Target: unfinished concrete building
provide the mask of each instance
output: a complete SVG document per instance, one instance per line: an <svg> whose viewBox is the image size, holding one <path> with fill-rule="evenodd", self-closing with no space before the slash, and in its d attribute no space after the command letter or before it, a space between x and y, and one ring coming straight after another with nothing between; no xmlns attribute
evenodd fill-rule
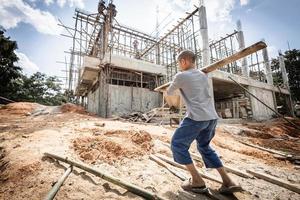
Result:
<svg viewBox="0 0 300 200"><path fill-rule="evenodd" d="M174 75L179 71L175 58L181 50L186 49L194 51L197 56L196 65L199 69L211 63L229 56L245 47L244 36L240 22L237 23L237 29L218 40L209 40L205 7L200 0L200 5L180 21L162 36L158 38L118 23L115 17L117 13L115 5L110 3L106 6L103 0L98 3L98 13L90 13L80 10L75 10L75 28L64 27L72 32L73 45L71 50L70 67L68 78L69 82L69 89L73 90L90 112L96 113L103 117L110 117L116 115L122 115L137 111L144 112L154 108L164 106L162 94L152 90L166 82L171 81ZM247 95L243 90L227 77L230 76L271 107L277 109L276 96L281 95L285 96L288 105L290 105L290 94L283 61L281 64L285 85L281 87L273 86L273 79L267 49L262 50L226 66L209 74L211 86L216 108L220 117L224 118L265 119L270 119L274 113L252 97Z"/></svg>

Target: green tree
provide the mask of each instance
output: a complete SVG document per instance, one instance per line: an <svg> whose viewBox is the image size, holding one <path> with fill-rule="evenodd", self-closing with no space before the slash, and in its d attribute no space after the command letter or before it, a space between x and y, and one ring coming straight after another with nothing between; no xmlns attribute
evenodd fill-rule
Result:
<svg viewBox="0 0 300 200"><path fill-rule="evenodd" d="M18 87L20 86L21 82L20 78L22 77L22 69L18 66L14 65L18 60L18 58L16 54L15 55L15 51L18 47L16 41L12 41L9 36L8 38L4 35L5 31L4 29L0 28L0 84L0 95L14 100L17 98L16 93L15 93Z"/></svg>
<svg viewBox="0 0 300 200"><path fill-rule="evenodd" d="M284 53L283 55L285 59L285 64L286 70L288 74L289 84L292 96L294 100L300 101L300 50L294 49L293 50L289 50ZM274 85L281 85L283 82L278 59L273 59L271 63L273 63L271 65L273 72Z"/></svg>
<svg viewBox="0 0 300 200"><path fill-rule="evenodd" d="M24 101L35 102L40 103L46 105L58 105L67 101L66 95L62 93L61 83L57 77L53 76L48 76L40 72L37 72L32 75L28 77L22 73L22 69L15 64L18 60L15 50L17 49L17 45L16 41L12 41L9 37L4 36L5 30L0 28L0 91L0 95L12 100L17 101ZM68 93L65 94L69 95Z"/></svg>
<svg viewBox="0 0 300 200"><path fill-rule="evenodd" d="M293 98L298 101L300 100L300 50L293 49L293 50L286 51L284 55L285 59L285 63L288 75L289 82L290 88L292 95Z"/></svg>
<svg viewBox="0 0 300 200"><path fill-rule="evenodd" d="M36 73L32 75L29 77L23 76L22 79L23 79L23 83L21 88L22 94L20 94L20 99L24 101L24 100L27 101L40 103L46 105L58 105L67 101L66 97L63 95L61 85L60 87L60 82L58 78L54 76L50 76L48 77L44 74L40 72L36 72Z"/></svg>
<svg viewBox="0 0 300 200"><path fill-rule="evenodd" d="M272 59L271 62L271 66L273 78L274 85L279 86L281 86L283 83L282 74L280 68L278 59Z"/></svg>

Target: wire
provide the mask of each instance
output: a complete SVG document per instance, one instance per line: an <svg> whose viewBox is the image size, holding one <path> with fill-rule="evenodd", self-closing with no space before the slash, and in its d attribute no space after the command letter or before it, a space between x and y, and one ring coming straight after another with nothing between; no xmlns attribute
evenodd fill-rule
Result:
<svg viewBox="0 0 300 200"><path fill-rule="evenodd" d="M278 116L282 118L294 127L299 130L300 130L300 127L291 121L286 118L281 114L277 111L272 108L262 101L257 97L251 93L248 89L243 86L231 77L229 76L227 77L230 79L240 87L246 92L249 94L261 103L272 111Z"/></svg>

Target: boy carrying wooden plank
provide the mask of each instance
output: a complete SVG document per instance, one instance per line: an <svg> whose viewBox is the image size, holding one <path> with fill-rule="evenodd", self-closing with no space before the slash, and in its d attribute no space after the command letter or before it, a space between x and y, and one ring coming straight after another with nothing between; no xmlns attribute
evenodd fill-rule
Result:
<svg viewBox="0 0 300 200"><path fill-rule="evenodd" d="M203 179L198 172L194 165L188 150L189 150L191 144L195 139L197 143L197 148L203 159L206 168L216 168L222 178L223 183L219 191L221 193L231 193L241 191L241 187L235 184L233 180L229 177L217 153L210 147L210 143L215 134L215 130L217 123L218 116L215 109L213 99L209 92L209 84L207 75L201 71L195 68L196 55L191 51L185 50L180 52L177 58L181 72L177 73L167 91L167 95L172 95L175 90L178 88L187 108L187 112L185 117L180 124L174 133L171 143L171 147L173 154L174 160L178 163L186 166L191 175L190 179L183 182L181 187L185 190L199 193L203 193L207 191L207 188Z"/></svg>

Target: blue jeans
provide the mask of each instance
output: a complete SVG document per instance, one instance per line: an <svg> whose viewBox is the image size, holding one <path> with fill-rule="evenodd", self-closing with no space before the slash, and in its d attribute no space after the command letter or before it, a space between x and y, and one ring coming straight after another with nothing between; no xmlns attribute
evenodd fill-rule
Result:
<svg viewBox="0 0 300 200"><path fill-rule="evenodd" d="M200 121L196 121L189 118L184 118L180 125L176 130L172 138L171 145L171 149L173 153L174 160L178 163L184 165L193 164L192 160L188 150L189 150L191 144L195 139L197 142L197 148L200 153L205 164L206 168L218 168L223 166L222 162L217 154L209 145L211 141L215 134L215 128L218 120Z"/></svg>

